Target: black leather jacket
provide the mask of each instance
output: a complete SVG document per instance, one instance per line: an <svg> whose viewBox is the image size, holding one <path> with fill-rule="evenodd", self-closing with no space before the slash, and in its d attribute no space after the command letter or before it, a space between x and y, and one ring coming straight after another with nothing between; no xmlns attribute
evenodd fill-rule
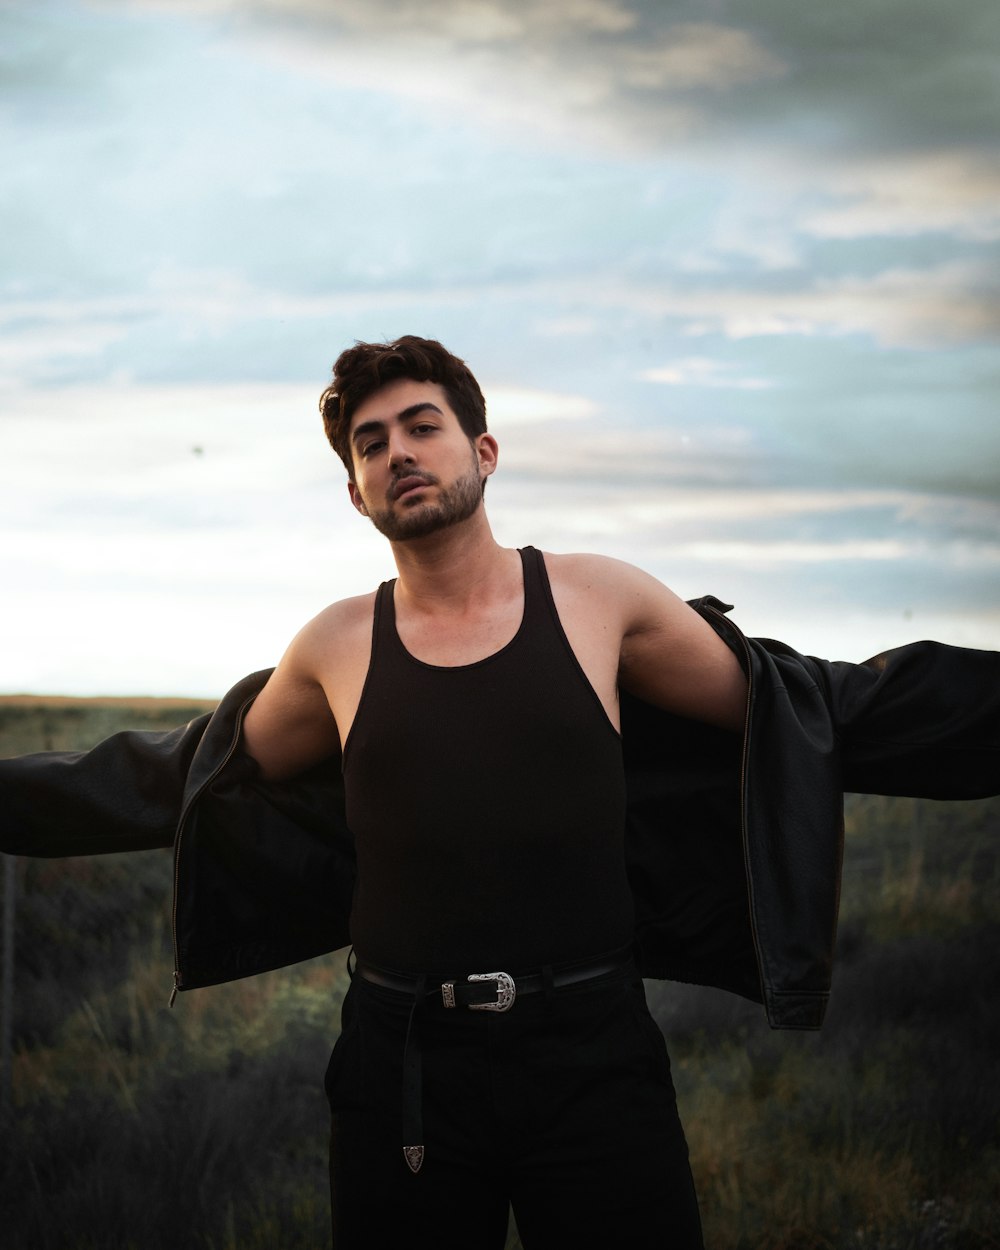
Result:
<svg viewBox="0 0 1000 1250"><path fill-rule="evenodd" d="M821 1024L830 988L842 854L844 790L955 799L1000 794L1000 654L920 641L857 665L814 660L769 639L746 639L724 614L730 609L709 596L693 604L737 653L750 679L744 737L673 716L623 695L622 728L628 794L627 857L637 914L636 951L642 975L719 986L763 1003L773 1027L814 1028ZM31 755L0 762L0 849L13 854L69 855L174 845L175 988L186 989L237 979L346 946L355 863L337 759L286 782L265 783L239 748L243 717L270 671L248 676L230 691L215 712L167 734L130 732L114 735L87 752Z"/></svg>

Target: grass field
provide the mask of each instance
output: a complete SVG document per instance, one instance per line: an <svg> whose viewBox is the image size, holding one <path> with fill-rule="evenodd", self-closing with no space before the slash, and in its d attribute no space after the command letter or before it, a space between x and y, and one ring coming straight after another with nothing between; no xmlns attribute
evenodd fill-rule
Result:
<svg viewBox="0 0 1000 1250"><path fill-rule="evenodd" d="M943 805L898 799L851 798L847 810L848 840L837 970L828 1022L820 1034L772 1033L757 1006L718 992L667 984L649 984L652 1007L667 1036L710 1250L976 1250L1000 1246L1000 937L999 801ZM3 1247L60 1250L312 1250L327 1244L326 1111L321 1082L344 989L342 957L332 956L251 980L183 995L170 1011L169 854L148 852L78 860L19 860L12 1104L5 1116L0 1167ZM0 700L0 755L47 747L75 748L125 725L167 728L204 709L189 703Z"/></svg>

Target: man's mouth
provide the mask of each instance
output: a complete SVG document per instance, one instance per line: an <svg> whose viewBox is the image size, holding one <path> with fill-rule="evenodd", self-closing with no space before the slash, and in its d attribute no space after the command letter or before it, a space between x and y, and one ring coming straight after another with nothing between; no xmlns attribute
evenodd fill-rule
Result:
<svg viewBox="0 0 1000 1250"><path fill-rule="evenodd" d="M390 501L396 501L405 495L413 491L433 484L433 478L416 475L408 475L394 483L390 490Z"/></svg>

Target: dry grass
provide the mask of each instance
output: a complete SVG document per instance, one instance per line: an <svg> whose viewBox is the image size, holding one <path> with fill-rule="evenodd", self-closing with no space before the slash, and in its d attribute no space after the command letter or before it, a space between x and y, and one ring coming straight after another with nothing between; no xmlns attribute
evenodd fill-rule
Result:
<svg viewBox="0 0 1000 1250"><path fill-rule="evenodd" d="M668 1036L710 1250L985 1250L1000 1247L1000 1095L994 1076L1000 1025L1000 885L996 852L1000 804L916 805L904 800L863 800L849 804L841 947L829 1020L821 1034L772 1034L757 1007L725 995L676 986L650 987L654 1009ZM173 1012L166 1008L172 971L166 920L170 857L153 852L76 861L21 861L14 1105L0 1145L3 1245L44 1250L312 1250L327 1243L326 1113L321 1081L345 986L341 959L329 958L241 983L181 995Z"/></svg>

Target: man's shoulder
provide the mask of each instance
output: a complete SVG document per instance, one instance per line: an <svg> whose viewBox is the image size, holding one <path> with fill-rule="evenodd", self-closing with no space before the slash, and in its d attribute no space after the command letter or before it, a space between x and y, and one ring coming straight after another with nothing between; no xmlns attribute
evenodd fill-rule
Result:
<svg viewBox="0 0 1000 1250"><path fill-rule="evenodd" d="M359 637L366 640L370 637L377 591L338 600L324 608L301 629L293 644L304 651L319 647L325 652L332 645L348 646Z"/></svg>
<svg viewBox="0 0 1000 1250"><path fill-rule="evenodd" d="M551 586L560 610L579 614L596 613L595 619L620 624L623 637L652 632L673 636L678 628L690 629L694 612L670 587L653 575L626 561L602 555L583 553L555 556L544 553Z"/></svg>
<svg viewBox="0 0 1000 1250"><path fill-rule="evenodd" d="M582 577L598 575L613 575L619 570L634 567L616 558L588 552L556 553L541 551L547 569L568 577Z"/></svg>
<svg viewBox="0 0 1000 1250"><path fill-rule="evenodd" d="M647 582L655 579L636 566L618 558L592 553L571 553L557 554L542 552L550 580L582 592L591 591L602 593L625 590L639 582Z"/></svg>

